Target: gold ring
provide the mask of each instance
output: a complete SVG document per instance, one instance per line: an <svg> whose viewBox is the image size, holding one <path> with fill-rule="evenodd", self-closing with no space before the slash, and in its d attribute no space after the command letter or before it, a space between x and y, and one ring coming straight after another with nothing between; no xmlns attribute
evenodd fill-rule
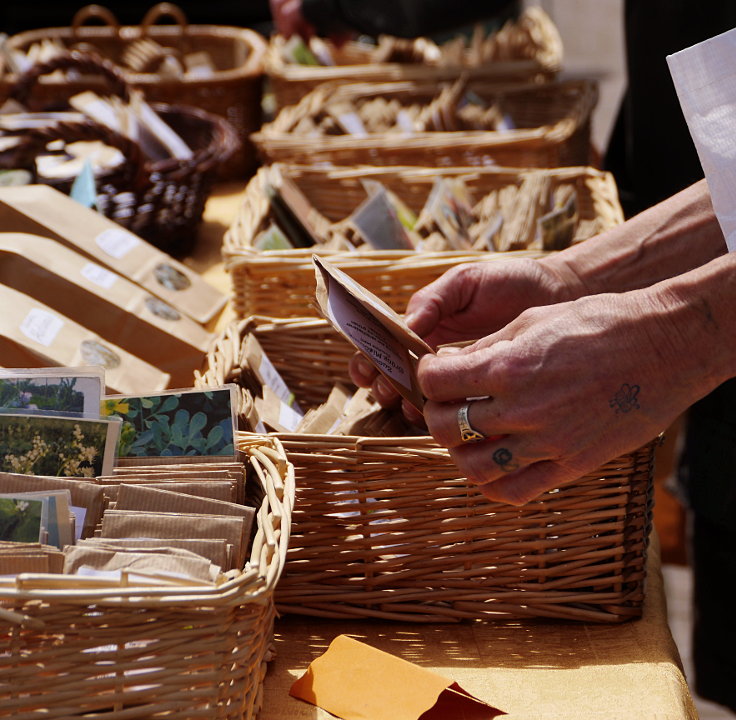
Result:
<svg viewBox="0 0 736 720"><path fill-rule="evenodd" d="M472 427L469 421L468 415L470 403L466 403L459 408L457 412L457 421L460 433L460 438L463 443L476 442L487 439L485 435Z"/></svg>

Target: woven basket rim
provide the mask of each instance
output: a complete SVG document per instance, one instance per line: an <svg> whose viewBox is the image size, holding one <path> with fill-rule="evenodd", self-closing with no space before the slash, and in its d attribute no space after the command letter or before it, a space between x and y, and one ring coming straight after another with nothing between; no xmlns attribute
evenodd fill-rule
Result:
<svg viewBox="0 0 736 720"><path fill-rule="evenodd" d="M266 443L251 446L246 449L249 456L246 462L255 462L272 467L265 472L270 481L261 481L264 486L264 498L256 513L256 520L259 524L246 565L238 575L216 587L185 586L177 587L139 586L87 589L72 591L43 587L22 588L22 582L33 580L34 574L22 574L17 577L21 587L0 586L0 614L3 608L3 600L44 600L85 605L91 602L102 605L117 605L141 607L173 603L185 605L208 603L220 605L228 603L259 602L273 591L283 570L290 531L290 520L294 502L295 488L293 466L288 460L279 439L273 436L255 435L256 441L268 438ZM277 487L274 481L276 467L269 455L277 454L283 462L284 472L279 478L282 487ZM72 584L73 576L41 575L43 579L71 578L68 582ZM263 550L269 550L271 554L264 568ZM263 452L263 445L270 446L268 454Z"/></svg>
<svg viewBox="0 0 736 720"><path fill-rule="evenodd" d="M194 86L214 84L222 81L261 76L264 72L264 59L267 47L266 40L258 33L251 29L220 25L192 25L187 26L187 35L239 41L250 49L245 62L239 67L216 71L208 78L194 78L190 77L172 78L163 77L156 73L141 73L126 69L122 69L130 83L140 85L165 83L190 85ZM105 26L81 26L75 36L70 26L26 30L11 36L5 45L8 50L25 47L30 44L49 38L92 40L111 38L118 34L116 28ZM169 38L181 35L178 26L154 25L149 28L147 34L154 38ZM119 37L125 41L134 41L143 35L140 26L127 25L120 27ZM47 79L42 80L43 84L56 85L64 85L65 79ZM9 72L2 80L13 82L18 75Z"/></svg>

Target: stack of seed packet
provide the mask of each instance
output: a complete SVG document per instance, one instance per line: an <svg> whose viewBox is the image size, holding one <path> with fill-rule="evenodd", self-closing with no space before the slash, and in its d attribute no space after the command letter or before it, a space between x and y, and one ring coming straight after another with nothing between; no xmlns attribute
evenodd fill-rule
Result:
<svg viewBox="0 0 736 720"><path fill-rule="evenodd" d="M243 570L248 555L258 497L248 497L243 463L234 444L237 393L234 384L204 390L180 389L135 396L106 395L103 369L95 367L64 368L0 369L0 584L12 584L21 573L60 573L72 583L80 576L93 576L98 583L156 585L217 585Z"/></svg>

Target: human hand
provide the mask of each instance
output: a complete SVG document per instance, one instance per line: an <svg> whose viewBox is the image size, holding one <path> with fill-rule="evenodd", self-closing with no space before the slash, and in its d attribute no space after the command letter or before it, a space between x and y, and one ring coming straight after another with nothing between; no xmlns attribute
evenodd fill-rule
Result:
<svg viewBox="0 0 736 720"><path fill-rule="evenodd" d="M702 362L693 362L682 332L649 289L615 295L605 294L584 297L576 301L529 309L501 330L468 347L425 356L419 362L418 379L427 400L423 411L428 427L439 444L446 446L461 472L491 500L522 505L543 492L573 481L615 457L633 450L654 438L699 396L695 390L703 374ZM469 407L469 424L489 438L475 443L461 443L457 417L458 409L475 396Z"/></svg>
<svg viewBox="0 0 736 720"><path fill-rule="evenodd" d="M294 35L298 35L307 40L315 34L315 29L304 17L302 13L302 0L269 0L272 18L276 29L278 33L288 38Z"/></svg>
<svg viewBox="0 0 736 720"><path fill-rule="evenodd" d="M476 340L500 329L524 310L532 306L550 304L566 298L567 289L559 276L534 259L524 258L467 263L453 267L432 283L414 293L408 304L405 319L410 328L419 334L432 346L463 340ZM351 360L349 368L351 378L356 385L370 388L377 401L387 408L399 403L399 396L390 384L379 375L372 364L358 352ZM405 414L416 424L421 416L409 405L405 404Z"/></svg>

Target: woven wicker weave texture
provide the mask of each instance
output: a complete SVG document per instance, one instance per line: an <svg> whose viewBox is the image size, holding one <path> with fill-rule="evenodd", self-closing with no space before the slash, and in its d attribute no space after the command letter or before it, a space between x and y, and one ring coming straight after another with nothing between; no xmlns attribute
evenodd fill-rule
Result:
<svg viewBox="0 0 736 720"><path fill-rule="evenodd" d="M256 314L277 317L300 317L313 314L314 274L311 258L312 252L324 252L318 248L258 252L253 246L254 239L273 219L265 190L266 174L262 170L247 185L242 204L224 238L223 255L232 284L233 307L240 318ZM426 169L418 168L378 168L356 167L327 170L313 167L283 166L282 172L296 183L326 224L337 223L352 213L366 197L361 181L368 178L378 181L394 192L416 212L422 208L436 177L462 177L477 200L491 191L520 184L530 171L515 169L469 168ZM539 251L512 251L504 254L474 251L417 252L361 250L354 253L327 253L329 260L355 278L399 312L403 312L412 293L438 277L447 269L462 262L539 256ZM570 183L575 185L580 219L575 240L586 239L624 221L614 180L611 175L589 168L572 167L537 171L551 178L553 183Z"/></svg>
<svg viewBox="0 0 736 720"><path fill-rule="evenodd" d="M490 502L458 474L446 451L428 437L364 438L317 435L280 434L280 438L295 469L298 487L286 567L277 591L277 607L286 612L337 618L373 617L421 622L451 621L495 617L548 617L597 622L617 622L640 616L644 594L645 564L652 509L653 443L609 463L579 480L520 508ZM336 380L347 382L347 362L353 351L323 320L253 318L228 326L209 355L207 371L197 380L203 385L240 380L240 344L249 332L253 332L304 408L324 399Z"/></svg>
<svg viewBox="0 0 736 720"><path fill-rule="evenodd" d="M272 595L285 561L294 497L294 474L278 441L260 438L240 445L249 456L249 484L258 491L257 529L247 567L235 579L215 588L126 588L114 590L81 585L71 576L28 576L14 585L0 585L0 716L22 720L39 717L68 718L88 713L116 720L164 716L184 720L207 717L234 720L254 720L260 707L265 664L270 657L275 613Z"/></svg>

